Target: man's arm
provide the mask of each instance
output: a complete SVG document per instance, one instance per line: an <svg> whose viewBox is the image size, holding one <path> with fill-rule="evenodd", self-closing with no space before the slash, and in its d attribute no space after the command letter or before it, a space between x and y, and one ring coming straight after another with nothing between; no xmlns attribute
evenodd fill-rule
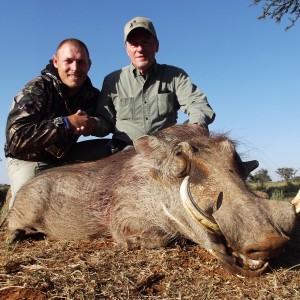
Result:
<svg viewBox="0 0 300 300"><path fill-rule="evenodd" d="M23 90L14 98L14 103L7 120L6 135L6 150L13 156L22 157L26 157L32 153L40 152L41 151L50 145L61 140L69 139L69 133L63 121L62 117L52 119L48 118L42 118L43 113L46 109L46 94L40 80L36 79L27 84Z"/></svg>
<svg viewBox="0 0 300 300"><path fill-rule="evenodd" d="M175 77L176 91L177 98L181 108L181 110L189 116L189 123L201 124L206 127L215 120L215 113L208 102L206 95L195 85L192 82L189 77L184 71L179 69L179 74Z"/></svg>

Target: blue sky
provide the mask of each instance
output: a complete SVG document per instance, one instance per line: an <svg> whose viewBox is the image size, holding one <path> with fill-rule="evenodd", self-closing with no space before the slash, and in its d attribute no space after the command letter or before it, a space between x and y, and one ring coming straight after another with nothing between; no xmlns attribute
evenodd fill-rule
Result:
<svg viewBox="0 0 300 300"><path fill-rule="evenodd" d="M0 49L1 65L0 81L1 123L0 148L4 146L6 120L13 98L28 81L37 76L54 53L59 42L65 38L74 37L81 39L88 45L93 64L89 74L95 87L101 88L103 77L114 70L129 64L123 41L123 27L128 20L136 16L150 17L155 25L160 43L160 50L156 57L158 62L174 65L182 68L189 74L193 82L203 90L217 115L215 122L210 127L210 131L229 132L231 137L239 141L238 151L243 154L243 160L257 159L260 163L260 168L267 168L272 180L278 180L275 170L282 167L300 168L299 142L300 113L300 66L299 62L300 44L300 21L291 30L285 31L285 23L279 25L272 20L262 21L257 20L262 7L250 6L251 0L186 0L116 1L78 0L29 0L25 1L11 0L2 0L0 6L1 45ZM0 183L8 183L3 149L0 156ZM185 116L180 114L179 122L185 121Z"/></svg>

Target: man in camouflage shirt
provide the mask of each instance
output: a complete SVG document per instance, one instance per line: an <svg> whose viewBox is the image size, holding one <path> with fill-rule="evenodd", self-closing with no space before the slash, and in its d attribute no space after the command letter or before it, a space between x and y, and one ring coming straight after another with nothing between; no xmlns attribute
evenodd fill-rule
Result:
<svg viewBox="0 0 300 300"><path fill-rule="evenodd" d="M94 160L110 154L106 146L107 140L99 139L77 142L79 137L93 135L96 123L94 119L99 91L92 84L87 74L91 65L88 49L82 41L75 39L68 39L61 42L53 58L39 76L29 82L15 97L7 119L6 134L5 155L7 159L7 169L11 184L12 198L9 206L12 206L15 195L22 186L36 175L39 170L67 163ZM101 125L97 130L98 136L105 136L105 132L101 133Z"/></svg>

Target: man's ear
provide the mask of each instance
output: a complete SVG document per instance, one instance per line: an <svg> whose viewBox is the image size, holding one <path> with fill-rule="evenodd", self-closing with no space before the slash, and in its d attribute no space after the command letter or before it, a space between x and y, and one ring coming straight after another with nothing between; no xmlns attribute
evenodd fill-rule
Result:
<svg viewBox="0 0 300 300"><path fill-rule="evenodd" d="M157 38L156 43L156 52L160 51L159 50L159 40Z"/></svg>
<svg viewBox="0 0 300 300"><path fill-rule="evenodd" d="M128 57L129 55L127 45L127 41L125 41L125 47L127 55Z"/></svg>
<svg viewBox="0 0 300 300"><path fill-rule="evenodd" d="M55 68L58 68L57 63L57 59L56 55L53 55L52 60L53 64Z"/></svg>

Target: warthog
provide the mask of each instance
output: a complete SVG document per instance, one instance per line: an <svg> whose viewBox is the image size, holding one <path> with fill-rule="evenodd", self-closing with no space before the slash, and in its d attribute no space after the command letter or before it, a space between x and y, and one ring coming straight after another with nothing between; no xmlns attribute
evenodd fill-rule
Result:
<svg viewBox="0 0 300 300"><path fill-rule="evenodd" d="M258 165L257 161L243 162L237 153L233 142L223 135L210 135L201 128L187 125L176 125L163 130L152 136L144 136L134 141L134 148L120 152L98 161L66 166L53 169L37 177L21 189L16 198L8 219L8 233L12 241L19 238L29 228L45 234L51 239L92 239L103 236L112 236L116 242L131 249L137 247L155 248L164 246L178 238L188 239L198 244L230 266L231 270L247 276L256 276L264 272L268 265L267 260L279 254L287 243L295 222L296 214L294 204L260 198L249 189L244 180Z"/></svg>

